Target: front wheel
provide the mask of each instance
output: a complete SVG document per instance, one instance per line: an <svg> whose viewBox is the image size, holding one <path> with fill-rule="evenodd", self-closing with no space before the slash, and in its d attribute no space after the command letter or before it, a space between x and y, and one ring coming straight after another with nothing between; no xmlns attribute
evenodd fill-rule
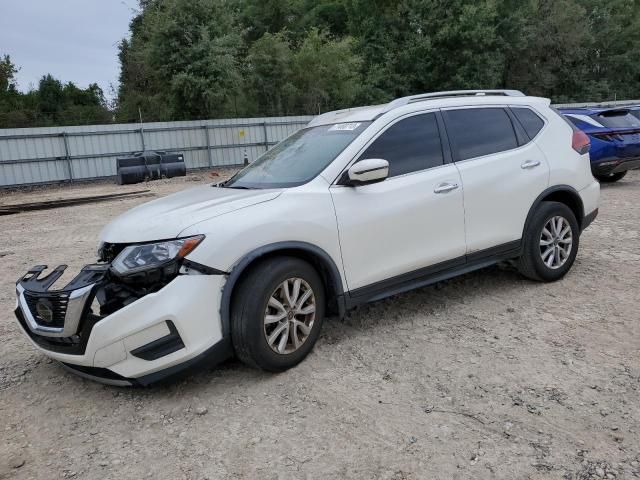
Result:
<svg viewBox="0 0 640 480"><path fill-rule="evenodd" d="M597 180L601 183L613 183L618 181L622 179L627 173L627 171L626 171L615 173L603 175L594 175Z"/></svg>
<svg viewBox="0 0 640 480"><path fill-rule="evenodd" d="M312 349L319 335L324 316L325 294L323 283L315 269L305 261L292 257L275 257L266 260L253 267L239 285L234 296L231 313L232 341L236 354L240 360L251 366L274 372L283 371L296 365L306 357Z"/></svg>
<svg viewBox="0 0 640 480"><path fill-rule="evenodd" d="M574 214L570 208L564 204L557 202L542 202L538 207L529 223L523 239L523 251L519 261L519 270L525 277L535 280L548 282L560 279L568 272L575 260L578 250L580 229Z"/></svg>

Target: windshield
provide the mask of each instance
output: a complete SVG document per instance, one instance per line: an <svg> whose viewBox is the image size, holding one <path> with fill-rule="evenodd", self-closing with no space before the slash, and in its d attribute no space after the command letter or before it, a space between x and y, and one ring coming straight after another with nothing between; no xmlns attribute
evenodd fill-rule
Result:
<svg viewBox="0 0 640 480"><path fill-rule="evenodd" d="M299 186L312 180L338 156L371 122L358 122L318 126L303 129L290 136L265 153L251 164L239 172L222 186L229 188L278 188Z"/></svg>

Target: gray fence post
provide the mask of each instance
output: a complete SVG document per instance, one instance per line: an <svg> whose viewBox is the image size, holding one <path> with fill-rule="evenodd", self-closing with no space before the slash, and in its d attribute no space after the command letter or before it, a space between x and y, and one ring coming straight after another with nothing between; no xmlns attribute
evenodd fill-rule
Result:
<svg viewBox="0 0 640 480"><path fill-rule="evenodd" d="M267 151L269 150L269 146L267 130L267 123L265 120L263 123L263 127L264 141L265 151Z"/></svg>
<svg viewBox="0 0 640 480"><path fill-rule="evenodd" d="M62 135L65 151L65 154L66 160L69 179L70 183L73 183L74 180L73 175L72 163L71 159L70 152L67 135L66 132L63 132Z"/></svg>
<svg viewBox="0 0 640 480"><path fill-rule="evenodd" d="M213 166L213 160L211 148L210 134L208 125L204 125L203 129L204 128L206 136L206 143L208 159L208 164L210 168Z"/></svg>
<svg viewBox="0 0 640 480"><path fill-rule="evenodd" d="M139 130L141 141L142 147L142 151L145 151L146 149L144 134L144 129L141 125L141 127Z"/></svg>

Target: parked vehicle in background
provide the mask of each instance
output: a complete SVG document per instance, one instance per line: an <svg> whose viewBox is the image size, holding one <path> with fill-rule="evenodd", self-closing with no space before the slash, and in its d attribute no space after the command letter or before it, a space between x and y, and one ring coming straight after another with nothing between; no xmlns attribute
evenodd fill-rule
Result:
<svg viewBox="0 0 640 480"><path fill-rule="evenodd" d="M563 114L578 128L586 133L591 139L590 156L593 175L601 182L615 182L623 178L629 170L640 168L640 107L608 108L588 108L559 109Z"/></svg>
<svg viewBox="0 0 640 480"><path fill-rule="evenodd" d="M589 171L589 138L551 108L549 100L504 89L431 93L401 98L387 104L330 112L319 116L224 183L186 190L135 208L114 220L102 231L98 263L86 266L64 289L49 290L66 267L58 267L48 276L41 276L46 266L35 266L17 282L17 319L34 346L80 375L116 384L147 384L177 372L193 363L220 361L234 354L247 364L270 371L282 371L304 360L317 340L325 314L343 315L350 308L507 260L515 261L524 277L547 282L563 278L575 261L582 231L597 217L600 186Z"/></svg>

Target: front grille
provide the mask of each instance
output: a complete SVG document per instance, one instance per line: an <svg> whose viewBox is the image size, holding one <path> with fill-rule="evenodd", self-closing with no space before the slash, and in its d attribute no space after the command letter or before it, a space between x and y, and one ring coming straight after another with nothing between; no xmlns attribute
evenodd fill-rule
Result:
<svg viewBox="0 0 640 480"><path fill-rule="evenodd" d="M69 293L46 294L42 293L36 294L24 291L24 296L31 314L38 324L44 327L63 328L69 299Z"/></svg>
<svg viewBox="0 0 640 480"><path fill-rule="evenodd" d="M36 343L44 349L56 352L74 355L84 355L89 336L94 325L102 318L91 314L87 315L82 323L82 329L76 334L69 337L53 337L40 335L32 331L27 324L26 320L21 309L17 308L14 313L26 334Z"/></svg>

